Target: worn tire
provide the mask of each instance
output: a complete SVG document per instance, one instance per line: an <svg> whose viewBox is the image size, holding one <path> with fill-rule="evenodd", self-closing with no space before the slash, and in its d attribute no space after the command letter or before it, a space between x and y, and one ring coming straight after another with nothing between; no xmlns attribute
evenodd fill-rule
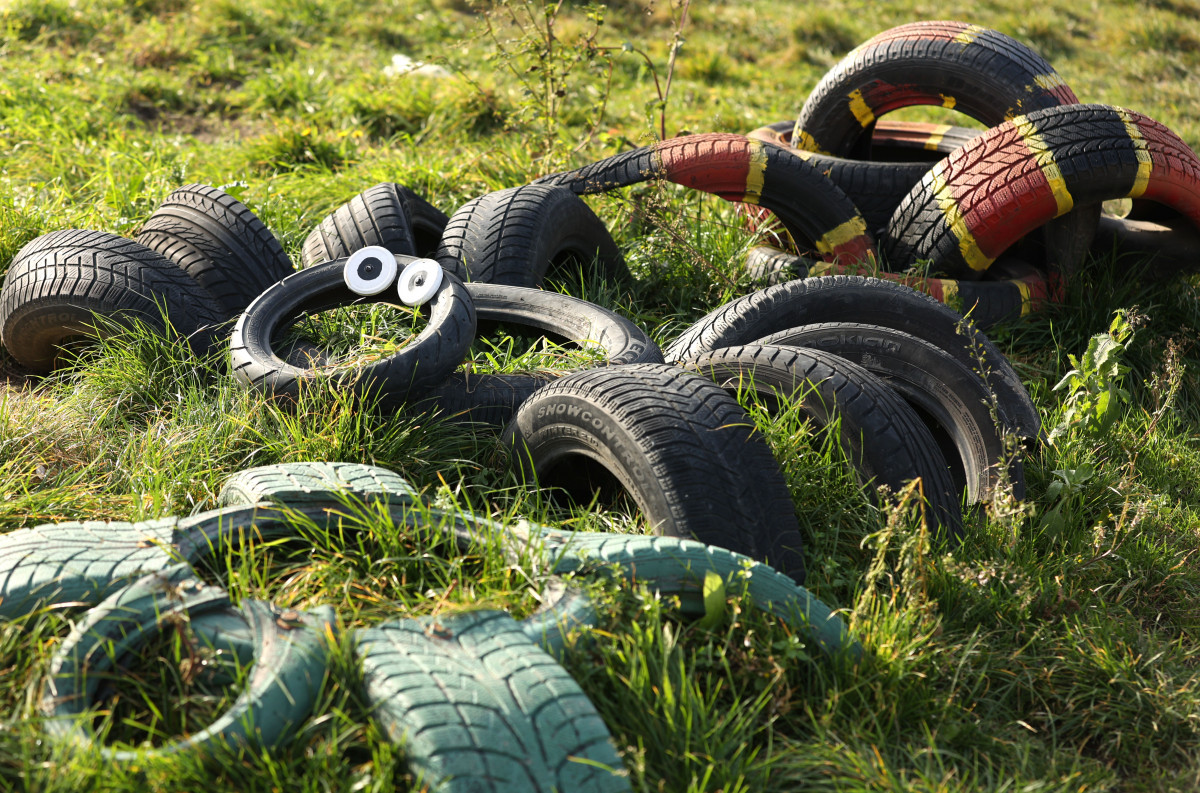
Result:
<svg viewBox="0 0 1200 793"><path fill-rule="evenodd" d="M407 187L393 183L380 183L364 191L329 214L307 235L302 250L302 266L306 268L325 261L349 256L358 249L369 246L380 246L396 254L423 257L433 256L448 221L446 215Z"/></svg>
<svg viewBox="0 0 1200 793"><path fill-rule="evenodd" d="M241 313L250 302L270 286L293 272L293 266L276 237L251 210L221 189L201 184L189 184L172 191L142 226L137 241L175 263L210 294L222 308L226 319L232 319Z"/></svg>
<svg viewBox="0 0 1200 793"><path fill-rule="evenodd" d="M342 276L344 261L339 259L301 270L271 287L251 304L235 326L231 340L231 362L234 378L247 387L275 396L297 400L302 384L321 375L321 367L302 367L287 363L274 351L273 344L278 332L304 314L365 302L395 302L388 294L365 300L345 286ZM452 373L460 364L475 335L476 319L473 303L462 282L448 274L434 297L428 304L428 326L398 352L367 365L333 375L342 384L362 396L379 396L381 407L390 408L403 401L422 396Z"/></svg>
<svg viewBox="0 0 1200 793"><path fill-rule="evenodd" d="M520 624L502 611L476 611L454 615L397 621L358 632L357 653L362 662L365 696L373 707L372 713L392 740L402 745L420 783L446 793L550 793L561 791L616 793L631 788L606 726L591 702L565 669L528 637Z"/></svg>
<svg viewBox="0 0 1200 793"><path fill-rule="evenodd" d="M1129 262L1138 262L1138 272L1151 279L1155 279L1196 272L1200 265L1200 228L1177 216L1154 221L1102 216L1099 229L1092 247L1095 256L1107 256L1115 253L1128 257Z"/></svg>
<svg viewBox="0 0 1200 793"><path fill-rule="evenodd" d="M217 497L219 507L264 505L271 504L285 507L311 503L333 503L343 499L401 504L418 502L418 494L404 478L387 469L378 466L343 462L298 462L255 467L241 471L227 479Z"/></svg>
<svg viewBox="0 0 1200 793"><path fill-rule="evenodd" d="M54 369L63 344L77 337L95 335L95 314L124 325L137 319L160 333L172 331L186 337L193 350L204 355L216 343L225 314L206 290L173 263L135 241L100 231L61 229L28 242L14 257L0 289L0 341L21 365L40 374Z"/></svg>
<svg viewBox="0 0 1200 793"><path fill-rule="evenodd" d="M967 504L987 503L1005 482L1010 483L1013 496L1021 501L1025 495L1024 469L1018 451L997 425L992 393L983 377L942 349L908 333L884 327L847 322L815 324L774 333L757 342L764 345L788 345L818 350L844 358L878 377L912 407L933 436L951 469L957 492L966 491Z"/></svg>
<svg viewBox="0 0 1200 793"><path fill-rule="evenodd" d="M693 538L759 559L804 582L802 544L793 504L777 461L743 409L725 391L707 379L674 367L654 363L574 372L536 391L520 408L502 436L515 465L527 481L562 487L572 494L591 494L594 479L602 484L609 477L632 497L654 534Z"/></svg>
<svg viewBox="0 0 1200 793"><path fill-rule="evenodd" d="M853 276L830 276L783 283L745 295L709 313L691 326L664 350L664 358L669 362L686 360L711 350L750 343L789 328L825 322L853 321L901 330L936 345L973 370L983 369L988 386L995 394L1004 430L1024 439L1041 439L1041 418L1022 383L1003 354L973 324L933 298L902 285L883 280Z"/></svg>
<svg viewBox="0 0 1200 793"><path fill-rule="evenodd" d="M540 286L548 271L571 262L587 267L594 265L609 279L619 281L629 279L629 272L620 252L604 224L578 195L561 187L535 184L506 189L486 194L467 203L450 218L435 256L445 269L466 281L533 287Z"/></svg>
<svg viewBox="0 0 1200 793"><path fill-rule="evenodd" d="M1103 201L1127 197L1164 203L1200 227L1200 161L1190 147L1164 125L1133 111L1102 105L1072 105L1036 111L994 127L934 166L895 211L880 249L892 268L902 268L918 260L929 261L933 270L959 279L978 279L1010 245L1047 221L1069 212L1074 205L1099 205Z"/></svg>
<svg viewBox="0 0 1200 793"><path fill-rule="evenodd" d="M760 344L753 344L715 350L683 362L682 367L711 379L735 396L740 389L750 390L775 408L795 405L821 429L839 421L838 442L873 501L876 487L885 486L893 493L899 493L911 480L922 479L921 489L927 502L930 529L957 543L962 537L961 497L954 487L946 460L926 426L904 400L863 367L835 355L818 350Z"/></svg>
<svg viewBox="0 0 1200 793"><path fill-rule="evenodd" d="M663 362L661 351L645 332L634 323L607 309L584 300L555 292L483 282L469 282L465 286L473 301L479 322L530 327L561 341L575 342L598 347L605 353L605 366ZM411 411L437 410L449 419L504 426L516 410L535 391L563 373L530 372L476 375L457 371L433 389L426 398L410 406Z"/></svg>

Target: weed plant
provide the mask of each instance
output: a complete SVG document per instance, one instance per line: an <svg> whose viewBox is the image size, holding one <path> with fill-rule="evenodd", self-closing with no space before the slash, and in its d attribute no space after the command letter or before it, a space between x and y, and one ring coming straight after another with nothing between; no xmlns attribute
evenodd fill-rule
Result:
<svg viewBox="0 0 1200 793"><path fill-rule="evenodd" d="M1026 458L1027 501L1000 500L968 517L965 544L952 551L925 534L907 507L876 507L861 492L837 447L796 412L745 404L783 466L806 540L810 590L841 612L868 652L860 665L823 661L798 633L735 596L697 623L644 586L600 585L602 624L562 658L607 721L635 791L1189 791L1200 785L1200 572L1200 379L1200 295L1194 274L1160 274L1116 251L1087 261L1060 305L991 331L1030 390L1054 441ZM894 24L952 15L1011 34L1046 56L1081 99L1139 109L1200 146L1200 11L1188 0L1124 0L979 3L956 12L923 2L716 2L528 0L9 0L0 9L0 278L24 243L57 228L96 228L132 237L169 191L191 180L222 186L260 215L296 261L305 235L332 209L378 181L403 182L448 213L477 195L683 132L741 131L795 116L809 89L852 47ZM487 607L528 615L546 583L543 566L483 544L460 552L445 537L443 512L592 530L642 532L639 515L625 503L566 504L515 480L492 430L428 414L384 413L318 380L292 405L263 400L234 383L222 352L204 360L138 326L84 348L52 376L30 377L0 348L0 533L63 521L149 519L213 509L223 481L249 466L310 459L378 464L403 474L430 504L405 522L356 503L330 528L296 520L294 540L239 545L199 569L238 601L260 597L292 609L332 604L347 630L411 616ZM330 668L314 716L279 750L182 756L121 766L47 741L34 705L48 662L80 612L68 603L0 623L0 790L419 790L402 755L369 716L348 632L333 640ZM609 284L580 267L547 285L611 308L643 326L663 346L706 311L752 288L740 262L755 240L730 204L669 185L647 184L587 200L613 232L635 276L631 284ZM199 650L185 627L147 647L95 714L112 743L162 742L202 725L227 703L240 672ZM296 332L348 356L386 355L420 326L402 310L331 311ZM594 353L497 329L475 342L469 363L477 372L572 368L594 361ZM395 53L448 70L449 77L384 73ZM969 124L951 110L902 110L902 118Z"/></svg>

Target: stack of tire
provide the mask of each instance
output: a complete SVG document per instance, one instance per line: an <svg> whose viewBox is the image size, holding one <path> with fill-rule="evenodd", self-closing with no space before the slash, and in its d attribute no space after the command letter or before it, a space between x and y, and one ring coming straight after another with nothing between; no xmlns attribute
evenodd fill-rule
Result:
<svg viewBox="0 0 1200 793"><path fill-rule="evenodd" d="M918 22L887 30L856 48L817 84L795 120L755 129L749 136L706 134L673 139L540 180L584 195L652 179L666 179L749 205L751 216L760 220L773 213L780 227L775 240L793 252L763 247L752 252L747 265L751 275L768 283L810 275L873 273L919 288L962 309L981 329L1034 310L1059 297L1063 284L1091 251L1111 253L1114 243L1133 253L1157 256L1156 273L1195 268L1200 255L1200 163L1186 143L1161 124L1137 112L1116 107L1083 104L1047 62L1024 45L999 32L960 22ZM990 127L983 133L947 125L890 123L879 119L891 111L917 105L951 107ZM1134 199L1128 218L1100 218L1103 201Z"/></svg>
<svg viewBox="0 0 1200 793"><path fill-rule="evenodd" d="M292 264L275 237L250 209L220 188L191 183L172 192L145 223L134 241L102 231L74 229L51 232L28 243L15 255L0 289L0 341L18 363L35 373L51 372L75 338L97 334L97 320L119 327L137 321L162 334L183 338L199 356L224 347L229 325L257 295L292 271Z"/></svg>

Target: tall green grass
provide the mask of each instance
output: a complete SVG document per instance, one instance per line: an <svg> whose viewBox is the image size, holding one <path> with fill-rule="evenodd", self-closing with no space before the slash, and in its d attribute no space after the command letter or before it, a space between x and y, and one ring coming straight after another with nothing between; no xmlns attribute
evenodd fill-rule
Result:
<svg viewBox="0 0 1200 793"><path fill-rule="evenodd" d="M1026 460L1029 497L971 517L964 545L951 553L861 496L839 452L795 414L749 410L785 469L807 545L811 589L842 612L869 652L858 668L822 662L794 631L733 598L715 626L690 625L646 588L603 586L605 624L563 658L609 724L636 790L1187 791L1200 779L1200 685L1194 660L1200 626L1199 513L1200 301L1194 276L1149 280L1140 262L1113 255L1089 261L1059 306L994 331L1051 427L1066 422L1057 441ZM917 3L695 2L684 25L679 4L613 0L606 9L565 1L554 22L555 115L511 66L538 60L537 29L485 24L488 7L454 0L73 0L0 3L0 277L23 244L55 228L89 227L132 236L165 195L188 180L226 186L265 221L295 260L304 237L327 212L375 182L404 182L448 213L477 195L651 141L661 125L670 46L682 37L665 109L667 133L746 130L795 115L809 90L852 46L896 23L952 16L1005 31L1043 53L1082 99L1129 106L1168 124L1195 148L1200 144L1200 12L1183 0L981 3L958 11ZM362 461L398 470L437 508L593 529L638 530L637 515L585 505L569 508L520 487L491 431L425 415L383 415L319 385L292 407L263 400L235 385L221 356L199 361L183 347L134 328L85 350L72 365L46 378L27 377L0 348L0 532L70 520L151 518L210 510L226 477L253 465L302 460ZM19 790L413 790L403 755L370 719L348 642L338 643L317 714L278 752L167 759L125 768L48 744L31 704L50 657L78 612L53 607L0 626L0 788ZM238 598L262 597L293 607L333 604L349 628L444 609L506 608L521 616L535 606L545 573L530 561L513 564L486 547L458 556L434 528L413 532L364 512L333 534L298 525L299 541L247 547L203 569ZM670 186L646 185L588 200L613 231L636 278L629 286L570 276L556 285L633 318L664 345L704 312L748 289L740 259L753 243L729 205ZM135 743L197 726L221 707L224 687L188 674L189 646L173 638L152 646L111 711L110 738ZM1134 333L1119 358L1128 371L1105 427L1069 421L1059 382L1119 309L1134 317ZM500 336L472 349L473 366L500 370L577 365L587 354ZM332 315L315 334L362 351L361 317ZM445 66L453 77L384 76L394 52ZM374 330L404 328L407 317L377 315ZM909 117L954 118L923 110Z"/></svg>

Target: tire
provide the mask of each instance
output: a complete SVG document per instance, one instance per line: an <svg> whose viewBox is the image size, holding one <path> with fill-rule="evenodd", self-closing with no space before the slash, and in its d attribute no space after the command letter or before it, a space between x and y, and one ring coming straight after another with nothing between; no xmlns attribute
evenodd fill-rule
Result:
<svg viewBox="0 0 1200 793"><path fill-rule="evenodd" d="M928 278L897 273L878 272L861 266L818 262L773 248L760 246L748 250L745 269L753 283L771 285L804 278L834 275L868 276L897 283L929 295L968 318L977 329L986 330L1003 322L1015 320L1061 301L1063 294L1062 278L1056 274L1046 272L1006 255L990 267L987 275L1001 280L961 281L942 278Z"/></svg>
<svg viewBox="0 0 1200 793"><path fill-rule="evenodd" d="M624 259L604 224L580 198L568 190L550 185L525 185L487 194L468 202L449 219L435 257L447 272L453 273L466 282L478 282L530 287L540 286L550 269L573 262L586 267L597 266L605 277L614 281L624 281L630 278Z"/></svg>
<svg viewBox="0 0 1200 793"><path fill-rule="evenodd" d="M701 376L665 365L641 364L572 373L535 392L518 410L502 437L518 470L527 481L589 497L595 484L617 485L631 496L654 534L693 538L762 560L803 583L802 543L793 505L779 465L741 407L724 390Z"/></svg>
<svg viewBox="0 0 1200 793"><path fill-rule="evenodd" d="M327 638L334 630L335 616L328 606L308 614L280 612L266 602L246 600L239 609L256 639L254 670L248 675L247 688L231 707L204 729L159 747L119 751L102 746L98 753L110 762L133 763L188 751L212 752L219 745L238 752L249 744L266 750L279 745L309 716L320 692L325 674ZM160 631L189 615L230 614L229 596L217 587L207 586L193 578L186 564L144 577L110 597L87 613L54 655L39 707L47 734L60 742L86 746L96 739L83 717L97 706L96 695L100 682L123 656L135 650L147 635Z"/></svg>
<svg viewBox="0 0 1200 793"><path fill-rule="evenodd" d="M610 157L578 169L541 178L534 183L563 185L577 194L597 193L654 179L662 179L716 195L728 201L756 204L775 214L796 243L803 248L810 246L826 259L857 262L875 256L875 244L860 213L849 198L818 169L791 151L740 135L711 133L677 138Z"/></svg>
<svg viewBox="0 0 1200 793"><path fill-rule="evenodd" d="M310 382L326 370L295 366L284 361L273 349L275 336L302 315L365 302L394 302L393 298L382 295L365 300L348 289L342 278L344 260L339 259L302 270L271 287L250 305L235 326L231 340L231 361L234 378L245 386L276 397L298 400L302 382ZM398 352L367 365L333 375L341 385L364 397L379 396L379 407L390 408L403 401L422 396L457 369L475 336L476 320L473 302L462 283L448 274L435 296L428 304L428 326Z"/></svg>
<svg viewBox="0 0 1200 793"><path fill-rule="evenodd" d="M661 351L645 332L634 323L607 309L584 300L555 292L483 282L469 282L465 286L473 301L480 323L499 323L533 328L560 341L587 343L602 349L608 366L663 362ZM427 412L435 409L452 421L466 421L501 426L507 424L516 410L535 391L563 373L471 374L457 371L432 390L426 398L410 406L409 410Z"/></svg>
<svg viewBox="0 0 1200 793"><path fill-rule="evenodd" d="M1026 440L1042 438L1040 415L1020 380L1004 356L986 336L950 308L906 286L879 279L838 275L783 283L745 295L709 313L686 330L663 352L667 362L684 361L711 350L746 344L790 328L825 322L851 321L902 330L940 347L973 371L984 367L987 383L995 395L1004 430Z"/></svg>
<svg viewBox="0 0 1200 793"><path fill-rule="evenodd" d="M961 22L926 21L906 24L882 32L856 48L831 69L814 88L801 109L795 127L795 145L816 152L864 159L863 143L868 141L876 119L894 110L917 105L949 106L990 127L1018 115L1045 108L1078 103L1077 97L1045 60L1024 44L1000 32Z"/></svg>
<svg viewBox="0 0 1200 793"><path fill-rule="evenodd" d="M556 575L594 571L603 573L617 568L627 581L647 584L660 595L679 597L682 614L694 618L704 616L703 583L709 572L722 577L729 592L746 591L758 607L779 617L802 633L827 657L843 653L854 662L862 658L862 646L849 635L846 625L836 612L787 575L728 549L676 537L621 535L587 532L544 532L541 538L546 552L555 560L553 570Z"/></svg>
<svg viewBox="0 0 1200 793"><path fill-rule="evenodd" d="M241 313L250 302L270 286L293 272L293 266L276 237L250 209L222 190L202 184L189 184L172 191L142 227L136 240L176 264L211 295L223 310L225 319L232 319Z"/></svg>
<svg viewBox="0 0 1200 793"><path fill-rule="evenodd" d="M754 344L715 350L683 362L683 368L710 378L735 396L740 388L751 389L761 398L777 407L799 403L800 411L822 429L839 420L839 444L873 502L875 487L886 486L897 494L911 481L920 478L928 509L930 531L957 544L962 536L961 491L955 489L946 460L928 429L907 403L867 370L843 358L818 350Z"/></svg>
<svg viewBox="0 0 1200 793"><path fill-rule="evenodd" d="M365 696L372 706L372 714L392 740L402 745L420 785L448 793L486 793L580 791L603 793L631 790L607 727L583 691L566 670L527 636L521 625L502 611L474 611L460 614L398 621L358 632L356 653L362 662Z"/></svg>
<svg viewBox="0 0 1200 793"><path fill-rule="evenodd" d="M983 130L951 125L902 121L877 120L871 133L869 154L864 161L899 162L907 164L926 163L930 166L980 134ZM754 130L747 136L799 151L808 151L794 146L792 140L796 124L793 120L772 123Z"/></svg>
<svg viewBox="0 0 1200 793"><path fill-rule="evenodd" d="M398 505L418 503L418 494L404 478L387 469L378 466L340 462L299 462L257 467L238 472L226 481L218 495L217 502L220 507L265 505L290 506L312 503L329 503L350 499L358 501L394 503Z"/></svg>
<svg viewBox="0 0 1200 793"><path fill-rule="evenodd" d="M1016 450L1007 442L993 415L992 394L982 376L941 349L912 335L889 328L848 322L816 324L782 331L758 340L761 345L787 345L818 350L846 359L880 379L913 408L929 430L950 467L957 493L966 492L966 504L988 503L1006 480L1011 486L1014 499L1025 499L1024 466Z"/></svg>
<svg viewBox="0 0 1200 793"><path fill-rule="evenodd" d="M448 220L446 215L405 186L393 183L380 183L362 192L324 218L305 240L302 250L302 268L311 267L322 262L349 256L355 251L365 246L380 246L396 254L429 258L435 252Z"/></svg>
<svg viewBox="0 0 1200 793"><path fill-rule="evenodd" d="M866 159L870 157L871 131L877 119L893 110L916 105L949 106L990 127L1022 114L1047 108L1077 104L1078 99L1049 64L1027 46L999 32L960 22L930 21L902 25L879 34L850 53L818 83L803 106L796 123L793 143L802 148L839 156ZM1048 226L1038 240L1030 240L1022 256L1031 261L1046 261L1046 268L1071 274L1083 263L1098 221L1100 207L1080 204L1076 210ZM904 270L911 262L894 262L893 270Z"/></svg>
<svg viewBox="0 0 1200 793"><path fill-rule="evenodd" d="M1036 111L993 128L934 166L899 206L889 224L882 250L887 262L900 267L918 260L930 261L934 270L964 280L976 280L1011 244L1044 223L1069 211L1072 205L1097 205L1106 200L1128 197L1160 202L1183 214L1191 222L1200 226L1200 161L1192 150L1166 127L1139 113L1105 105L1074 105Z"/></svg>
<svg viewBox="0 0 1200 793"><path fill-rule="evenodd" d="M1200 265L1200 230L1178 216L1158 222L1102 216L1099 229L1092 247L1093 254L1097 256L1111 255L1116 252L1134 262L1138 262L1138 272L1151 279L1157 279L1195 272Z"/></svg>
<svg viewBox="0 0 1200 793"><path fill-rule="evenodd" d="M0 342L21 365L37 373L47 373L57 365L62 345L78 337L97 335L95 315L126 325L137 319L162 334L172 331L185 337L196 354L207 354L220 336L225 314L210 295L179 267L139 243L104 232L84 230L60 230L35 239L20 250L9 267L0 294Z"/></svg>

